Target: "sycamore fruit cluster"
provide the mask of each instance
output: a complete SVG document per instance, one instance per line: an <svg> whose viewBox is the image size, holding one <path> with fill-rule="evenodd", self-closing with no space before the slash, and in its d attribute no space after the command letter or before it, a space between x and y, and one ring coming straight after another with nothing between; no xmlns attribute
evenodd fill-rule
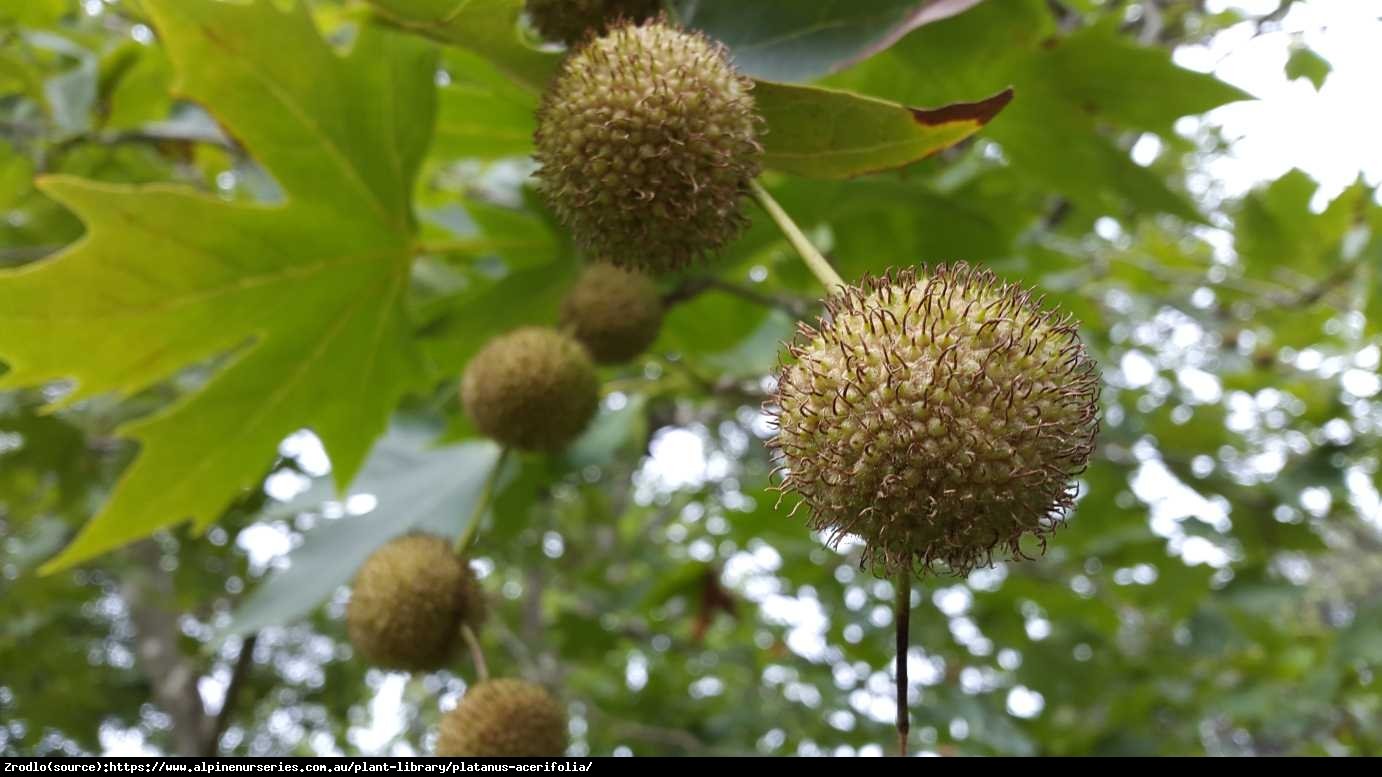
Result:
<svg viewBox="0 0 1382 777"><path fill-rule="evenodd" d="M534 27L544 39L574 45L592 35L603 34L610 25L627 22L641 23L657 15L661 9L660 0L527 0L526 10Z"/></svg>
<svg viewBox="0 0 1382 777"><path fill-rule="evenodd" d="M752 82L735 71L722 44L657 20L647 24L618 26L570 55L541 102L535 138L539 185L551 206L584 250L620 265L643 268L656 273L676 270L719 249L739 234L745 224L740 205L757 173L762 150L757 139L758 120L751 92Z"/></svg>
<svg viewBox="0 0 1382 777"><path fill-rule="evenodd" d="M444 716L440 724L435 755L446 757L507 757L558 756L564 752L567 744L567 717L564 707L542 686L518 679L502 678L479 683L470 688L455 708Z"/></svg>
<svg viewBox="0 0 1382 777"><path fill-rule="evenodd" d="M1029 291L962 263L868 279L833 295L816 327L801 324L772 399L783 491L794 493L832 543L851 535L864 541L864 562L880 574L911 574L936 568L963 575L1001 550L1020 557L1025 539L1041 548L1073 502L1072 480L1087 464L1097 431L1098 377L1070 318L1048 309ZM538 188L591 262L561 303L559 328L527 325L494 338L474 355L460 379L460 398L474 429L508 449L552 453L572 443L587 427L600 405L597 366L632 361L656 340L665 309L656 278L717 253L744 229L743 202L759 172L762 153L751 81L736 71L722 45L659 18L658 0L528 0L527 13L542 36L572 47L539 106L535 136ZM443 538L408 534L383 546L364 563L356 578L347 616L350 639L363 657L381 667L414 670L441 669L455 654L459 636L470 637L480 666L480 648L466 628L478 625L485 608L469 566ZM482 668L479 680L440 722L437 755L484 757L560 755L568 745L565 707L540 685L516 679L489 679ZM824 260L802 247L804 259L828 282L833 274Z"/></svg>
<svg viewBox="0 0 1382 777"><path fill-rule="evenodd" d="M568 56L540 105L535 139L540 189L580 246L599 261L589 266L561 304L561 330L528 326L493 339L472 359L462 378L460 398L477 431L507 447L528 451L553 451L568 445L585 429L597 409L599 390L594 364L624 363L642 353L656 338L663 315L662 299L650 274L674 270L717 250L743 228L742 201L759 169L758 122L748 80L734 70L722 45L652 17L657 3L604 0L555 3L533 0L527 7L534 24L548 36L570 41L603 29Z"/></svg>
<svg viewBox="0 0 1382 777"><path fill-rule="evenodd" d="M440 536L411 533L397 538L378 548L357 571L347 609L347 631L353 647L369 663L384 668L412 671L429 671L442 668L453 658L460 643L462 626L478 627L485 614L484 600L469 565L454 554L450 543Z"/></svg>
<svg viewBox="0 0 1382 777"><path fill-rule="evenodd" d="M796 360L782 369L775 398L778 433L773 441L786 474L781 488L796 493L812 515L812 525L835 541L849 534L865 541L864 561L882 574L929 569L938 563L958 575L989 561L998 548L1021 556L1021 537L1032 534L1042 547L1073 501L1072 479L1086 467L1097 429L1098 376L1070 317L1045 309L1027 290L998 280L992 273L959 264L869 280L828 300L828 314L815 328L802 324L790 351Z"/></svg>

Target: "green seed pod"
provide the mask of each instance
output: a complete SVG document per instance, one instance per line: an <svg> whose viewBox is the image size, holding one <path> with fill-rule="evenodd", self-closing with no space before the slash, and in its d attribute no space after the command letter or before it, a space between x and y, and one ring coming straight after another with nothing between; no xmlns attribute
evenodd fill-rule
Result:
<svg viewBox="0 0 1382 777"><path fill-rule="evenodd" d="M587 267L562 302L561 323L591 354L597 362L607 364L626 362L643 352L657 337L663 314L663 305L657 286L646 274L605 263L596 263Z"/></svg>
<svg viewBox="0 0 1382 777"><path fill-rule="evenodd" d="M611 23L622 21L641 23L657 15L661 9L661 0L527 0L526 10L535 28L544 39L572 45L578 43L591 34L602 34Z"/></svg>
<svg viewBox="0 0 1382 777"><path fill-rule="evenodd" d="M1071 317L1044 310L1028 291L1000 281L990 272L959 265L938 267L922 280L913 271L867 281L828 300L828 316L815 328L802 324L790 351L797 360L781 369L775 398L778 432L774 441L786 476L779 488L795 492L812 513L812 527L827 533L832 544L849 534L865 542L863 560L878 574L930 570L937 561L958 575L991 561L996 548L1021 558L1020 537L1030 533L1044 544L1073 502L1073 478L1086 467L1098 428L1099 377L1080 340Z"/></svg>
<svg viewBox="0 0 1382 777"><path fill-rule="evenodd" d="M461 390L463 404L470 419L481 433L504 445L531 451L560 449L583 431L597 410L599 399L599 381L589 356L580 344L568 336L550 328L526 327L495 338L473 357L464 374Z"/></svg>
<svg viewBox="0 0 1382 777"><path fill-rule="evenodd" d="M460 626L478 627L485 614L483 595L467 563L455 555L448 540L435 535L409 534L394 539L374 551L357 572L347 610L347 631L353 647L369 662L378 667L416 671L429 671L442 668L451 660L461 642Z"/></svg>
<svg viewBox="0 0 1382 777"><path fill-rule="evenodd" d="M439 726L436 755L444 757L499 757L560 756L567 747L567 717L564 707L540 685L518 679L502 678L479 683L469 688L457 707L443 717Z"/></svg>
<svg viewBox="0 0 1382 777"><path fill-rule="evenodd" d="M723 47L701 35L656 21L642 26L620 25L569 57L539 107L535 154L541 191L576 240L589 254L657 273L676 269L716 251L740 233L746 221L741 211L742 200L758 171L762 150L755 137L758 120L751 94L752 82L734 70Z"/></svg>

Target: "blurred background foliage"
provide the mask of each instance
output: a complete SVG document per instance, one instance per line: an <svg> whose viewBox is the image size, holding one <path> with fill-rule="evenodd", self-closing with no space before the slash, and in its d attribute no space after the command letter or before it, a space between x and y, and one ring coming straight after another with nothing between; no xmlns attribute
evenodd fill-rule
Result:
<svg viewBox="0 0 1382 777"><path fill-rule="evenodd" d="M1205 171L1232 140L1193 116L1251 95L1173 64L1170 52L1235 28L1271 32L1293 3L1253 11L1171 0L1016 0L792 4L685 0L676 11L734 46L745 69L768 78L805 79L924 107L978 98L1014 85L1018 98L976 139L901 171L837 183L768 176L764 181L848 278L921 263L964 258L1039 287L1082 319L1084 338L1105 372L1104 430L1074 513L1043 558L916 585L910 658L914 750L945 754L1378 754L1382 740L1382 518L1378 504L1381 205L1363 180L1330 198L1298 170L1232 197ZM45 412L58 388L0 394L0 752L7 754L130 752L273 754L428 752L435 720L464 690L469 668L416 677L370 670L353 659L341 625L348 581L359 561L390 536L415 528L459 533L498 454L466 427L453 377L487 338L527 321L549 323L580 259L527 186L534 96L485 51L446 47L438 77L440 117L414 200L429 253L416 263L409 305L440 378L431 394L408 399L349 491L338 495L317 438L300 431L208 533L164 532L68 572L35 574L102 502L135 451L112 431L199 384L204 366L119 403L97 399ZM635 364L605 370L604 408L591 431L563 455L509 458L476 550L497 613L482 637L493 671L549 682L570 703L574 754L879 754L892 749L892 586L857 569L857 547L830 550L773 504L761 401L794 318L815 316L819 290L770 223L755 211L753 227L718 262L666 282L671 311L657 345ZM138 0L0 0L0 268L36 262L82 236L81 223L34 188L35 175L63 172L107 182L177 182L238 202L274 199L275 184L205 111L171 94L172 68ZM429 2L314 2L317 25L342 46L380 11L428 11ZM1326 58L1296 46L1286 72L1319 86L1330 74ZM906 23L928 8L937 18L912 30Z"/></svg>

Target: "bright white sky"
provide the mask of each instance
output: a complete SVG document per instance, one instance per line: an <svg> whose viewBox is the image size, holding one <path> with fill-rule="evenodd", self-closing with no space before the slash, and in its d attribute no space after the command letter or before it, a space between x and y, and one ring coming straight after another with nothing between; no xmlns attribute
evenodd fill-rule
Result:
<svg viewBox="0 0 1382 777"><path fill-rule="evenodd" d="M1224 31L1208 46L1183 47L1174 57L1181 66L1215 74L1260 99L1219 108L1204 118L1234 142L1228 155L1212 162L1208 171L1226 195L1234 196L1298 166L1323 184L1317 207L1363 175L1371 185L1382 184L1382 0L1301 0L1280 23L1280 30L1259 35L1250 23ZM779 594L770 583L773 560L756 553L734 561L725 569L770 615L794 626L792 636L803 654L824 648L824 625L815 602ZM406 676L396 673L385 677L371 706L369 725L352 730L352 740L366 751L383 752L403 727L401 698ZM669 430L652 450L648 470L660 480L675 484L707 469L704 444L689 430ZM1154 521L1166 522L1189 513L1215 517L1202 498L1154 466L1139 474L1133 490L1175 495L1168 499L1149 501ZM1293 42L1301 42L1328 60L1333 68L1321 91L1305 80L1288 81L1283 70ZM107 755L152 754L139 732L108 729L100 737ZM966 588L960 586L935 592L937 604L950 616L958 639L966 628ZM1043 704L1040 695L1018 686L1008 693L1009 711L1024 718L1040 714ZM1209 0L1209 11L1238 8L1258 16L1277 8L1277 0ZM1188 561L1219 565L1221 553L1186 547L1176 549ZM931 667L924 653L914 650L912 676L925 679ZM256 542L251 555L271 556L286 550L285 543ZM892 714L891 699L880 693L876 715L885 720ZM1028 634L1041 629L1042 620L1034 615L1027 621ZM222 687L203 688L208 699L220 699ZM1192 132L1198 119L1187 119L1183 129ZM976 635L973 652L980 655L982 638Z"/></svg>
<svg viewBox="0 0 1382 777"><path fill-rule="evenodd" d="M1296 3L1280 24L1280 31L1257 35L1253 24L1240 25L1220 33L1209 46L1182 47L1174 59L1184 67L1212 73L1254 95L1260 99L1226 106L1206 116L1234 142L1230 154L1212 164L1209 171L1229 195L1239 194L1256 183L1276 178L1296 166L1322 183L1321 199L1333 198L1362 173L1370 185L1382 184L1382 0L1310 0ZM1302 43L1328 60L1333 69L1319 92L1306 79L1288 80L1284 70L1293 40ZM1208 9L1215 12L1234 7L1255 14L1271 13L1278 0L1209 0Z"/></svg>

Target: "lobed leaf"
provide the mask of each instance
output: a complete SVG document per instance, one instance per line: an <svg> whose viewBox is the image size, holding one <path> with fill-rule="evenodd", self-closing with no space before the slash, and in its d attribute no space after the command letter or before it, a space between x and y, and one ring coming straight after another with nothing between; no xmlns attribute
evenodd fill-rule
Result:
<svg viewBox="0 0 1382 777"><path fill-rule="evenodd" d="M790 82L808 81L839 70L884 50L915 28L958 14L978 4L982 0L871 0L865 3L854 0L762 0L748 4L734 0L684 0L676 5L682 21L729 45L734 52L736 64L743 72L757 78Z"/></svg>
<svg viewBox="0 0 1382 777"><path fill-rule="evenodd" d="M320 38L303 6L281 12L271 3L236 4L201 0L146 0L175 68L179 92L206 105L278 181L287 201L277 205L232 204L178 186L111 186L65 177L43 179L42 189L81 217L87 236L55 257L0 274L0 354L11 367L0 386L15 387L66 379L76 382L67 403L107 392L129 395L194 365L221 359L209 381L164 410L120 429L140 445L140 453L99 511L47 571L66 567L186 519L207 527L240 491L256 483L285 435L308 426L324 440L341 486L352 478L399 399L425 372L402 305L412 254L410 191L432 130L435 56L417 40L365 29L348 57L340 57Z"/></svg>
<svg viewBox="0 0 1382 777"><path fill-rule="evenodd" d="M758 81L755 85L755 101L769 128L763 139L765 147L765 165L794 174L817 178L848 178L905 166L946 149L976 133L1012 100L1013 92L1009 88L977 102L953 104L939 109L910 108L898 103L823 88Z"/></svg>

